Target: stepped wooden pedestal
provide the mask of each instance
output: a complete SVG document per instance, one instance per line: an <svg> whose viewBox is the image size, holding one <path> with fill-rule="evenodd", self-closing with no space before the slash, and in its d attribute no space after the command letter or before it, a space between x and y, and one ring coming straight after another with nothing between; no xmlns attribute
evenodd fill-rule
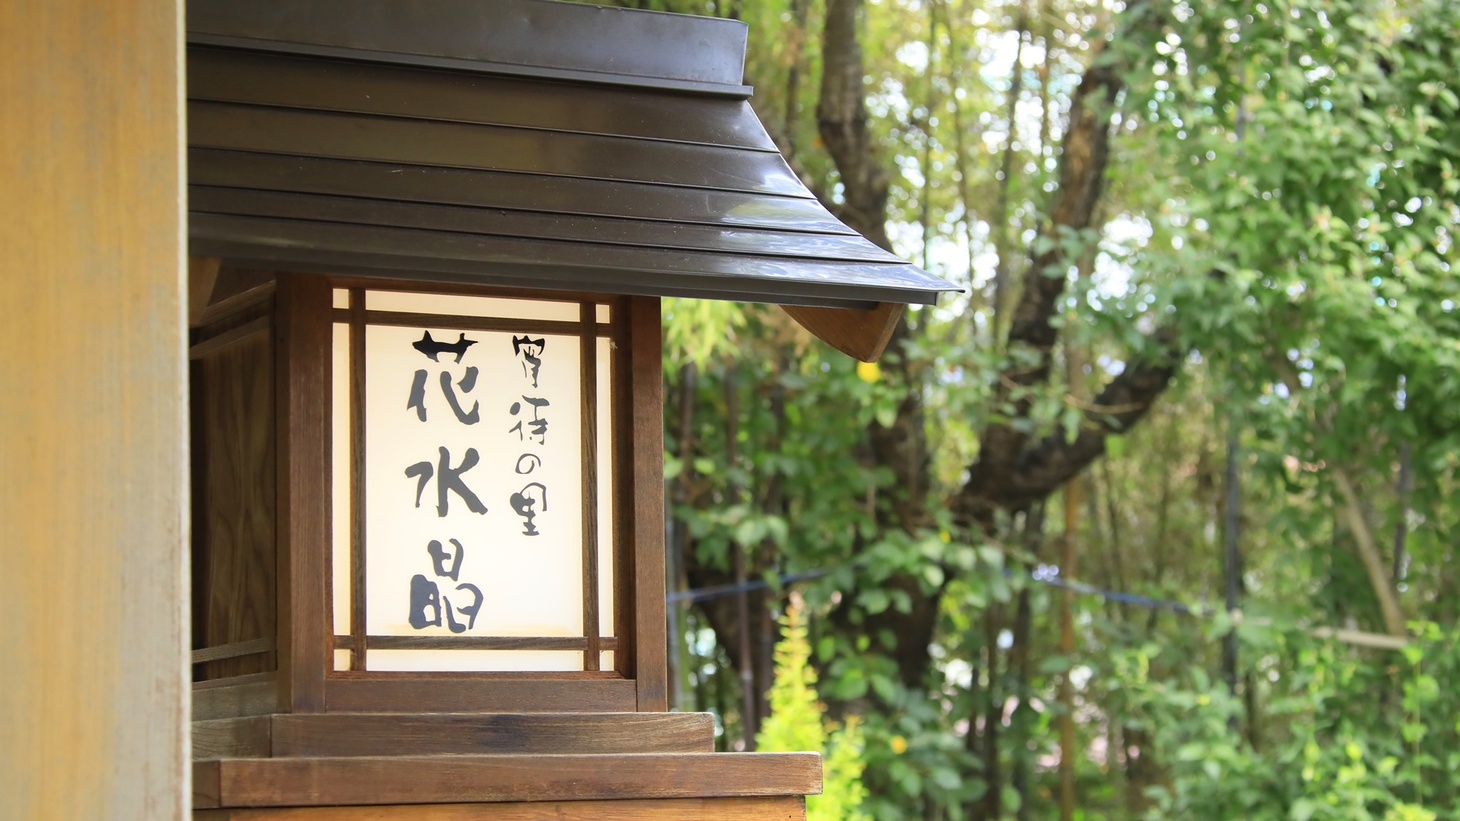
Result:
<svg viewBox="0 0 1460 821"><path fill-rule="evenodd" d="M520 819L804 819L804 795L821 791L821 764L816 753L713 753L713 722L708 714L637 713L621 714L397 714L330 713L326 714L280 714L195 722L194 804L196 821L416 821L516 821Z"/></svg>

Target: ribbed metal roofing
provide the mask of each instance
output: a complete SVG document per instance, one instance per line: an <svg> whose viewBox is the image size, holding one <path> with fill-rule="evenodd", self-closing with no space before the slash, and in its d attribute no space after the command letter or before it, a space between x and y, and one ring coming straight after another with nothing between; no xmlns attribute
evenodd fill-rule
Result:
<svg viewBox="0 0 1460 821"><path fill-rule="evenodd" d="M835 219L796 178L753 113L740 79L746 33L738 22L526 0L189 1L188 100L190 252L242 264L429 280L651 295L674 295L859 308L878 302L927 303L953 286L881 250Z"/></svg>

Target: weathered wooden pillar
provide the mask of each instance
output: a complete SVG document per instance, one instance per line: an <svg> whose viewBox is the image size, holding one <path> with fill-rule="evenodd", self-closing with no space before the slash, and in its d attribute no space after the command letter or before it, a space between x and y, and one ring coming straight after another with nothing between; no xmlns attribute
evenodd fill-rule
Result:
<svg viewBox="0 0 1460 821"><path fill-rule="evenodd" d="M0 7L0 354L0 683L0 818L180 819L187 813L185 607L186 451L183 374L180 0L97 3L80 0L11 0Z"/></svg>

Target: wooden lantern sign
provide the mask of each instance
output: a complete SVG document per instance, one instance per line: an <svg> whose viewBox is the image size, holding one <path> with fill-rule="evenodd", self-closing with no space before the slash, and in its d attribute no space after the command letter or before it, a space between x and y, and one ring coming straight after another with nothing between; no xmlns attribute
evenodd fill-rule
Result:
<svg viewBox="0 0 1460 821"><path fill-rule="evenodd" d="M188 159L191 259L195 809L205 818L351 818L351 806L373 805L372 818L795 817L821 778L816 754L713 754L711 717L666 712L660 295L774 302L843 351L874 360L907 302L928 303L951 286L871 245L828 213L795 177L750 109L741 79L746 28L738 22L525 0L319 0L195 1L188 6Z"/></svg>

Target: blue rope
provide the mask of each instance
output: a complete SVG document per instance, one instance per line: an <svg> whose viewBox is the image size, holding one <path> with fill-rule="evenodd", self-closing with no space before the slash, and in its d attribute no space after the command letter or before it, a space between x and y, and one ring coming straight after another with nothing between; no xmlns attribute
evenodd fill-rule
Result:
<svg viewBox="0 0 1460 821"><path fill-rule="evenodd" d="M1160 599L1128 592L1107 590L1077 581L1069 581L1059 577L1059 568L1047 565L1041 565L1028 574L1028 578L1037 582L1074 591L1084 595L1095 595L1110 600L1146 607L1167 609L1186 615L1198 615L1189 605L1174 600ZM687 602L702 602L728 595L768 588L770 584L764 578L738 583L725 584L668 593L665 600L670 603ZM782 587L799 582L824 577L845 566L819 569L790 574L784 574L779 577L779 583ZM1012 571L1005 569L1005 576L1013 576Z"/></svg>

